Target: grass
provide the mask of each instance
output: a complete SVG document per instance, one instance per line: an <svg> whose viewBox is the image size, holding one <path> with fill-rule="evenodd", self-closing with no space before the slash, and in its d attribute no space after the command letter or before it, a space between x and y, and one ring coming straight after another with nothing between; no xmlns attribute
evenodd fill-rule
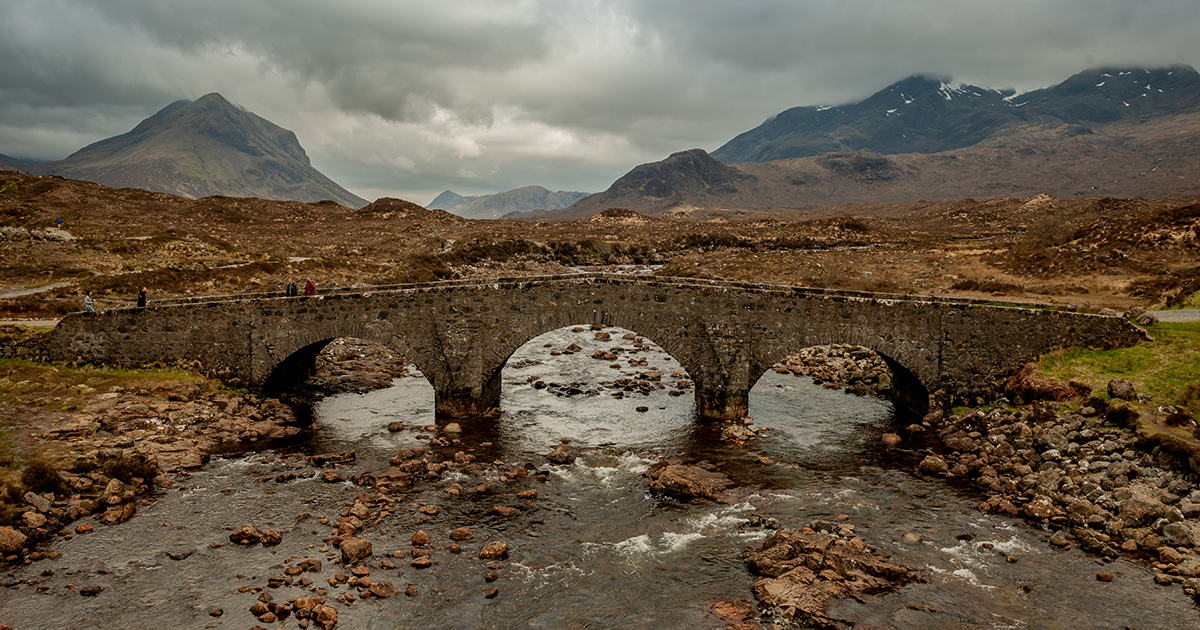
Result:
<svg viewBox="0 0 1200 630"><path fill-rule="evenodd" d="M162 385L183 380L194 382L205 388L215 386L209 381L172 366L143 369L123 369L86 364L77 366L39 363L14 359L0 360L0 407L22 412L0 414L0 463L11 461L9 466L0 466L0 482L16 485L20 468L40 454L30 448L29 434L38 431L37 425L42 419L59 417L56 414L77 412L98 394L117 390L126 391L150 390ZM51 441L40 444L41 456L53 465L69 469L77 454L73 443Z"/></svg>
<svg viewBox="0 0 1200 630"><path fill-rule="evenodd" d="M1133 347L1101 351L1073 348L1048 353L1041 358L1037 371L1043 375L1063 380L1077 380L1089 384L1098 395L1105 396L1108 381L1113 378L1123 378L1133 383L1138 392L1149 394L1152 400L1144 403L1134 401L1129 404L1139 415L1136 422L1138 435L1149 445L1157 444L1174 452L1200 458L1200 429L1167 425L1165 415L1157 411L1158 407L1169 404L1182 408L1184 413L1194 418L1200 416L1200 322L1185 323L1158 323L1149 328L1154 339Z"/></svg>
<svg viewBox="0 0 1200 630"><path fill-rule="evenodd" d="M1109 378L1120 377L1132 381L1139 391L1147 392L1160 404L1168 403L1188 408L1190 413L1200 412L1200 368L1200 322L1185 323L1159 323L1149 329L1155 340L1132 347L1103 351L1095 351L1077 348L1052 353L1043 358L1041 369L1045 374L1059 378L1073 378L1085 381L1102 391Z"/></svg>
<svg viewBox="0 0 1200 630"><path fill-rule="evenodd" d="M1131 381L1138 391L1150 394L1156 404L1171 404L1183 407L1190 415L1200 415L1200 322L1183 323L1159 323L1148 329L1155 339L1133 347L1101 351L1077 348L1056 351L1043 356L1038 368L1042 374L1062 380L1079 380L1091 385L1095 391L1104 391L1109 379L1119 377Z"/></svg>

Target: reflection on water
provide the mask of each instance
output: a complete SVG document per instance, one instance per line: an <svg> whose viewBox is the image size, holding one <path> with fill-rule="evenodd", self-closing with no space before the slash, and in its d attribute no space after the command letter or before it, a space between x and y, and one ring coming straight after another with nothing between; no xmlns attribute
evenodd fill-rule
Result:
<svg viewBox="0 0 1200 630"><path fill-rule="evenodd" d="M509 543L510 560L495 564L436 548L434 567L417 571L398 558L393 569L375 568L371 577L417 588L418 596L339 605L339 628L723 628L733 623L714 614L712 603L750 597L752 580L741 561L742 546L760 543L768 532L744 524L753 512L794 528L845 515L864 539L901 563L924 568L929 580L877 600L838 602L834 611L864 626L899 628L1109 628L1194 627L1200 615L1181 590L1155 587L1146 568L1122 560L1100 567L1092 556L1049 548L1041 531L975 510L979 498L935 478L914 476L911 454L881 452L878 437L895 420L889 403L824 389L802 378L768 373L751 392L751 416L771 431L743 446L720 443L695 422L692 389L679 396L678 363L654 348L613 361L590 358L593 351L622 345L619 333L605 343L564 328L523 346L506 367L500 417L485 425L465 423L459 443L432 449L440 459L462 451L510 466L528 462L550 473L537 488L536 507L506 519L491 512L493 505L515 503L512 493L447 495L450 482L470 486L475 478L459 474L401 495L394 515L366 529L377 560L409 551L411 534L421 528L442 541L454 527L471 526L478 534L469 549L493 539ZM0 590L0 621L18 628L161 627L248 628L256 623L247 611L257 596L238 587L263 584L292 558L316 557L327 563L316 583L340 569L321 548L331 529L317 522L322 515L334 519L362 487L307 478L278 484L273 478L288 472L313 474L300 457L270 453L217 461L144 507L132 521L54 545L63 557L12 570L10 581L32 579ZM329 396L314 409L321 431L311 448L322 452L356 450L359 457L346 474L380 469L397 449L431 445L424 431L387 431L392 421L418 427L433 424L433 390L421 378L402 378L386 391ZM684 503L648 493L642 472L661 457L712 463L740 484L736 497L728 504ZM228 529L246 522L282 529L285 542L274 548L228 546ZM664 387L645 394L605 384L634 378L656 367ZM565 437L581 454L573 465L549 467L544 456ZM105 585L97 598L79 597L78 584ZM423 503L441 507L436 518L415 511ZM194 553L176 562L165 552L187 548ZM275 589L276 598L299 597L304 590ZM1099 570L1119 575L1111 584L1094 580ZM919 543L900 543L903 533L920 534ZM575 342L581 350L552 357ZM483 579L489 569L500 575L494 583ZM220 618L207 614L212 606L224 609ZM483 596L490 587L500 589L493 600ZM564 387L536 389L537 381Z"/></svg>

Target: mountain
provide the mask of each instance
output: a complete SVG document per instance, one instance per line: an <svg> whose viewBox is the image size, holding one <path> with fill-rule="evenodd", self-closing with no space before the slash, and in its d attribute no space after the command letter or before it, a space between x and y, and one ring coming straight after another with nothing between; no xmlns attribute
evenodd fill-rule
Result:
<svg viewBox="0 0 1200 630"><path fill-rule="evenodd" d="M1099 69L1083 72L1054 87L1021 94L964 86L918 75L897 83L860 103L836 108L793 107L731 141L710 155L699 149L674 154L660 162L639 165L607 189L566 209L511 217L526 220L568 220L590 216L610 208L627 208L644 213L697 219L736 215L738 210L802 210L813 216L830 215L846 204L896 204L973 198L1028 197L1046 193L1058 197L1165 197L1200 195L1200 74L1186 65L1163 69Z"/></svg>
<svg viewBox="0 0 1200 630"><path fill-rule="evenodd" d="M178 101L169 105L124 134L96 142L57 162L24 165L22 169L37 174L56 175L93 182L116 188L136 188L194 198L216 195L310 202L330 200L355 209L368 203L346 190L314 168L294 133L230 103L218 93L211 93L192 102Z"/></svg>
<svg viewBox="0 0 1200 630"><path fill-rule="evenodd" d="M556 210L567 207L588 196L588 193L562 191L554 192L539 186L527 186L506 192L479 196L463 196L448 190L439 195L428 205L430 209L442 209L462 217L472 219L495 219L507 214L545 210Z"/></svg>
<svg viewBox="0 0 1200 630"><path fill-rule="evenodd" d="M882 154L937 153L976 145L1009 127L1033 123L1042 125L1073 124L1084 126L1194 111L1200 103L1200 75L1191 67L1182 65L1159 69L1091 69L1075 75L1056 86L1023 94L964 85L952 85L946 80L917 75L903 80L861 102L837 107L798 107L786 110L713 151L713 157L726 163L759 162L813 156L829 152L870 151Z"/></svg>
<svg viewBox="0 0 1200 630"><path fill-rule="evenodd" d="M565 210L546 214L553 219L571 219L587 217L610 208L646 208L685 203L694 203L737 195L739 187L751 184L757 177L717 161L702 149L692 149L672 154L663 161L639 165L613 183L606 191L587 197Z"/></svg>

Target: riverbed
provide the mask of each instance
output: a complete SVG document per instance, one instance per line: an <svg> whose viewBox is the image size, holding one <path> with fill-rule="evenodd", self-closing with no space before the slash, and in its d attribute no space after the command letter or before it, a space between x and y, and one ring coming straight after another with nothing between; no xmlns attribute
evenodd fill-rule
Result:
<svg viewBox="0 0 1200 630"><path fill-rule="evenodd" d="M247 611L264 591L280 601L313 594L296 586L269 587L268 580L303 559L321 560L323 570L307 574L339 611L337 628L724 628L742 619L723 614L750 600L753 579L741 561L743 546L760 544L772 530L748 522L754 514L785 528L802 528L818 520L853 525L857 535L893 560L920 570L927 580L884 596L834 603L834 615L868 628L1147 628L1200 626L1200 609L1179 589L1156 586L1147 567L1126 559L1106 562L1077 550L1055 550L1044 541L1050 533L975 509L983 495L939 477L916 474L919 444L883 449L879 435L910 422L886 401L823 388L805 378L767 373L751 392L750 415L765 432L742 443L724 441L695 419L694 399L677 362L652 344L626 343L618 329L604 342L584 327L550 332L523 346L505 368L501 412L495 418L463 423L461 435L423 429L435 424L432 388L417 372L373 393L332 395L314 404L315 438L276 450L218 459L151 497L130 522L60 538L50 548L60 556L11 570L0 580L0 621L16 628L249 628L259 622ZM351 589L326 583L340 568L330 525L365 488L346 481L327 483L307 459L311 454L355 451L355 461L338 469L345 477L385 469L396 451L421 447L445 460L460 452L499 469L525 467L528 477L488 482L458 472L393 495L392 515L368 523L360 535L373 543L370 578L394 584L402 594L385 599L332 601ZM663 458L710 465L737 482L727 502L683 503L648 492L642 472ZM273 547L231 545L229 530L245 523L281 531L284 541ZM420 529L434 538L430 568L413 568L411 536ZM552 466L545 457L565 437L578 457L572 465ZM508 543L507 560L480 560L476 554L489 540ZM650 389L612 387L618 378L636 381L649 370L661 375ZM448 533L461 526L475 531L459 553L450 552ZM617 360L593 359L593 351L623 348ZM299 628L294 615L266 627ZM516 514L498 515L496 505L517 507ZM1096 581L1099 571L1115 575L1111 582ZM94 596L83 596L84 587L102 587ZM516 497L536 489L535 500Z"/></svg>

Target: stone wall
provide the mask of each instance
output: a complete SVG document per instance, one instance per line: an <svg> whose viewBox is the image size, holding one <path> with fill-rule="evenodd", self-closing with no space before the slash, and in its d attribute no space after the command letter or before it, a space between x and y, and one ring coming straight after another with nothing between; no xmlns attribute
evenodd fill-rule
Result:
<svg viewBox="0 0 1200 630"><path fill-rule="evenodd" d="M640 333L670 352L694 378L700 415L713 419L745 415L749 389L775 362L804 347L844 342L864 346L882 355L897 374L896 387L904 402L921 409L930 397L968 396L993 391L995 381L1052 347L1076 345L1111 347L1134 344L1142 338L1140 330L1119 318L892 295L830 291L762 284L579 273L567 276L431 283L334 292L311 298L271 294L153 304L148 308L79 313L63 318L49 345L54 356L130 364L198 358L209 369L239 383L259 387L306 370L320 349L337 337L359 338L385 345L416 364L434 385L438 414L456 416L480 414L499 400L502 366L517 348L539 335L566 326L597 323L622 327Z"/></svg>

